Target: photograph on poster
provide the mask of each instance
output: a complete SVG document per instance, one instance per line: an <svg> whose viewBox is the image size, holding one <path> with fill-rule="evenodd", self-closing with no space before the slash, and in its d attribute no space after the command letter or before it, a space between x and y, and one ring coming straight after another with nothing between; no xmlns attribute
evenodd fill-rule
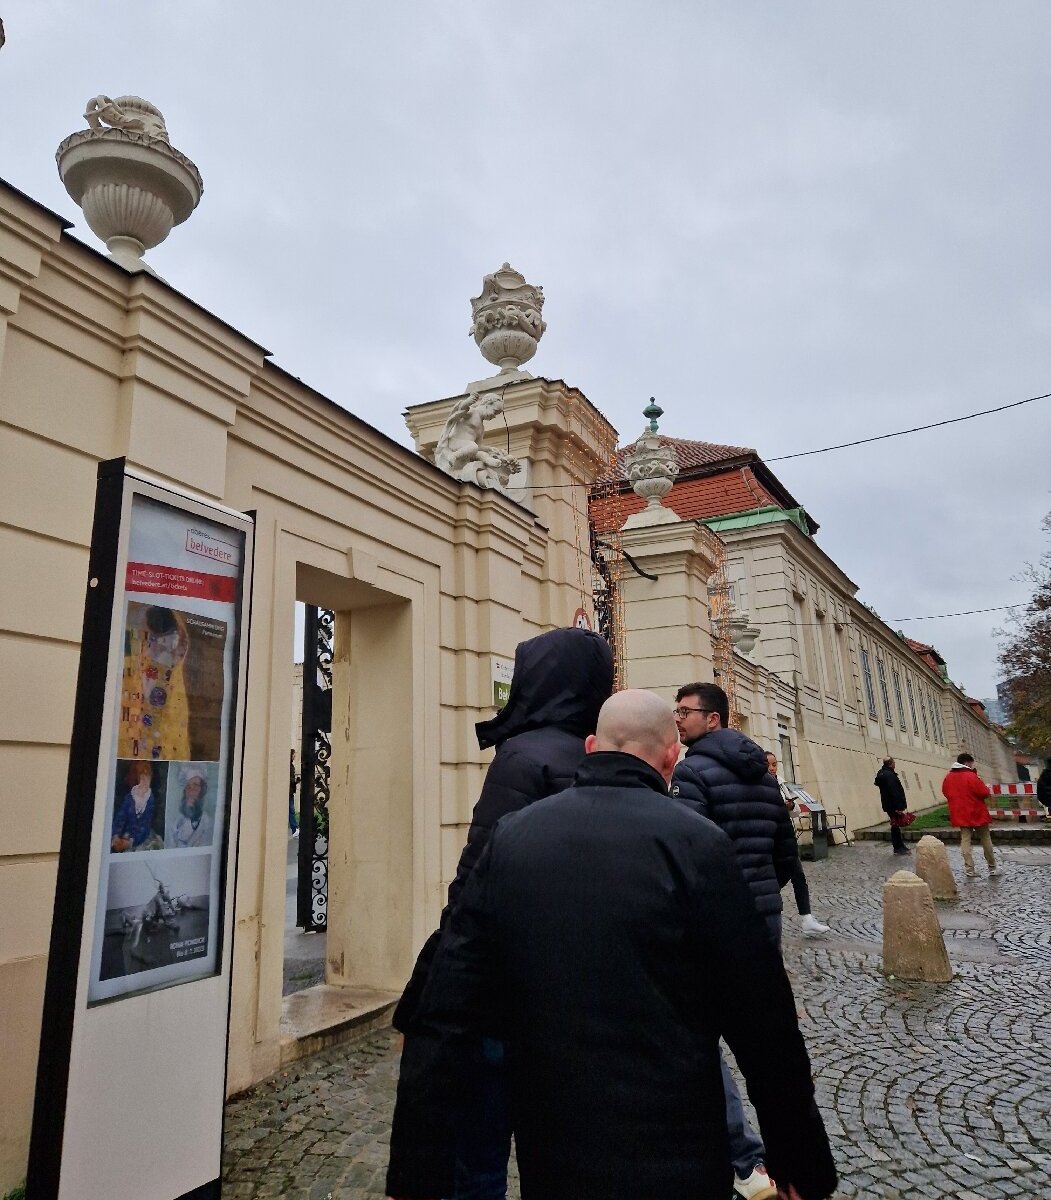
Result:
<svg viewBox="0 0 1051 1200"><path fill-rule="evenodd" d="M212 846L216 830L215 812L218 793L219 763L214 762L168 763L168 785L164 844L166 848L191 848Z"/></svg>
<svg viewBox="0 0 1051 1200"><path fill-rule="evenodd" d="M209 888L212 854L185 856L165 856L111 861L107 893L100 980L113 979L206 957L208 950L210 899Z"/></svg>
<svg viewBox="0 0 1051 1200"><path fill-rule="evenodd" d="M166 763L137 760L117 760L110 847L112 853L159 850L164 847L166 830L166 782L169 768Z"/></svg>
<svg viewBox="0 0 1051 1200"><path fill-rule="evenodd" d="M128 601L125 623L123 669L117 756L126 759L218 761L220 751L227 622L159 605Z"/></svg>

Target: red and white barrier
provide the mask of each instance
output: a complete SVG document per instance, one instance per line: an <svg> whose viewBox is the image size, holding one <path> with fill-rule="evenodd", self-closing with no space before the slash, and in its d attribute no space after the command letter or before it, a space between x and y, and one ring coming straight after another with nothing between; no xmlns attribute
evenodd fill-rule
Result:
<svg viewBox="0 0 1051 1200"><path fill-rule="evenodd" d="M1003 819L1038 820L1046 817L1045 811L1041 808L1027 807L1010 808L988 807L990 817L996 819ZM1018 782L1007 784L990 784L991 795L998 797L1008 796L1015 797L1034 797L1036 793L1036 784L1031 782Z"/></svg>
<svg viewBox="0 0 1051 1200"><path fill-rule="evenodd" d="M1036 784L1031 782L1020 782L1009 784L990 784L990 791L995 796L1034 796L1036 792Z"/></svg>

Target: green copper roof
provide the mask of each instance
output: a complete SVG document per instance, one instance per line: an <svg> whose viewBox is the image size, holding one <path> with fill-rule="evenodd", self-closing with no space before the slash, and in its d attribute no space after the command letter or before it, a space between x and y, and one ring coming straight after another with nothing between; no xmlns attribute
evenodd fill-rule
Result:
<svg viewBox="0 0 1051 1200"><path fill-rule="evenodd" d="M703 523L714 531L747 528L786 521L790 521L799 528L801 532L809 536L805 510L801 507L786 509L775 506L767 506L741 513L704 519Z"/></svg>

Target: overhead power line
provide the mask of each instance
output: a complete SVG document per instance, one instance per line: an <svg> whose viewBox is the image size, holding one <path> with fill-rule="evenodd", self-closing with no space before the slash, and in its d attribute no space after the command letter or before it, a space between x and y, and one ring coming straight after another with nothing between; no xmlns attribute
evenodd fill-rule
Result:
<svg viewBox="0 0 1051 1200"><path fill-rule="evenodd" d="M965 421L1019 407L1037 401L1051 398L1051 392L993 408L898 431L873 436L835 445L763 459L768 463L776 462L824 453L903 436Z"/></svg>
<svg viewBox="0 0 1051 1200"><path fill-rule="evenodd" d="M940 614L929 614L925 615L884 619L879 617L874 613L868 613L888 626L902 622L949 618L1001 611L1025 606L1024 602L1016 604L996 606L982 609ZM826 621L797 621L792 618L781 618L770 621L754 620L749 623L760 626L779 625L793 625L819 627L826 625Z"/></svg>
<svg viewBox="0 0 1051 1200"><path fill-rule="evenodd" d="M947 618L1001 611L1024 606L1024 602L980 609L941 614L935 614L920 616L892 618L890 623L899 622Z"/></svg>
<svg viewBox="0 0 1051 1200"><path fill-rule="evenodd" d="M954 424L1005 411L1043 400L1051 399L1051 392L1007 404L919 426L814 449L766 458L760 455L761 461L767 464L810 456L895 438ZM541 490L546 491L583 486L589 486L582 483L548 484L509 485L509 490ZM717 467L717 462L708 465ZM906 618L911 619L927 619L923 618Z"/></svg>

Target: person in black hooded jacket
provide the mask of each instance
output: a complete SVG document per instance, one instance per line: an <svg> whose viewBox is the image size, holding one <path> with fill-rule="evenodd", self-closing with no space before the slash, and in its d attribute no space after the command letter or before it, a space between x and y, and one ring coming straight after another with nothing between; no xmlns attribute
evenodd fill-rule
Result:
<svg viewBox="0 0 1051 1200"><path fill-rule="evenodd" d="M518 644L508 702L495 717L475 726L481 749L496 746L496 753L486 775L439 927L424 945L391 1023L410 1040L413 1035L413 1022L445 927L499 819L569 787L585 755L584 739L594 733L600 709L614 689L613 657L606 641L595 632L562 627ZM511 1132L500 1042L486 1038L474 1051L471 1096L449 1097L445 1107L449 1123L446 1138L428 1137L429 1146L445 1141L449 1158L442 1170L449 1186L441 1192L461 1200L494 1200L505 1195ZM396 1106L393 1138L412 1143L414 1135Z"/></svg>
<svg viewBox="0 0 1051 1200"><path fill-rule="evenodd" d="M789 881L798 858L798 845L775 778L769 774L764 750L739 731L728 728L728 702L725 692L713 683L686 684L677 691L675 715L681 742L687 747L685 756L675 768L670 795L691 804L701 815L710 819L729 836L738 865L775 944L780 945L782 901L781 888ZM765 1171L763 1142L748 1123L735 1082L721 1059L736 1194L747 1200L771 1200L777 1189Z"/></svg>

